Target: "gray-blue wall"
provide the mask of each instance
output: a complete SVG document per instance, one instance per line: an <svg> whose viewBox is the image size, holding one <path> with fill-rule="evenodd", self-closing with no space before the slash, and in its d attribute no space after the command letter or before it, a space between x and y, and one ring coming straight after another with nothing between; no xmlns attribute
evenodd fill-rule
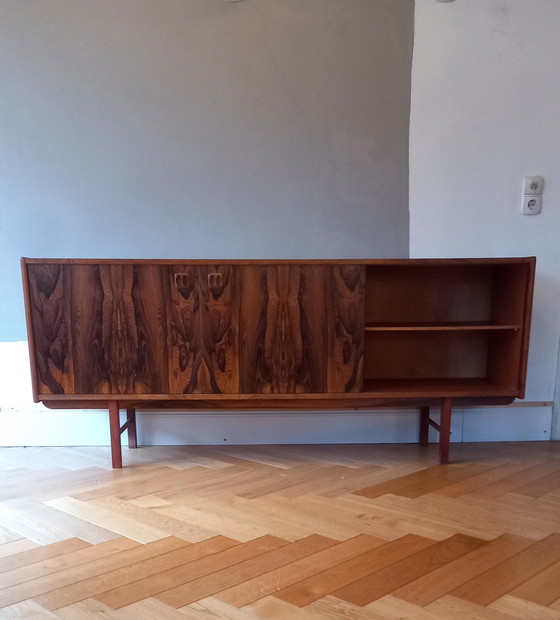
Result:
<svg viewBox="0 0 560 620"><path fill-rule="evenodd" d="M134 0L51 0L44 2L0 1L0 312L0 341L26 339L19 267L19 256L58 257L273 258L402 257L408 255L408 141L414 0Z"/></svg>

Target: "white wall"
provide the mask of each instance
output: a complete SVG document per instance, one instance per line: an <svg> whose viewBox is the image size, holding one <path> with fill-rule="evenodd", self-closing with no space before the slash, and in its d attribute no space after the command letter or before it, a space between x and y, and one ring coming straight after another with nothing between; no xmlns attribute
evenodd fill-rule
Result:
<svg viewBox="0 0 560 620"><path fill-rule="evenodd" d="M537 255L537 276L527 389L527 400L551 402L554 398L560 329L560 41L557 33L560 22L560 3L556 0L461 0L442 4L429 0L417 0L416 5L410 140L410 253L412 257ZM541 216L523 216L520 212L522 179L531 173L545 176L544 202Z"/></svg>

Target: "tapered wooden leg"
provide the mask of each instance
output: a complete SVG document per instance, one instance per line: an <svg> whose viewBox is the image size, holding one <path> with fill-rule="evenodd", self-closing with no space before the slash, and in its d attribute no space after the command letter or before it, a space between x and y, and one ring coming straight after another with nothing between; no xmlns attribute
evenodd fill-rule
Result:
<svg viewBox="0 0 560 620"><path fill-rule="evenodd" d="M112 467L115 468L122 468L122 454L120 438L121 433L120 426L119 406L117 401L109 401L108 405L109 413L111 447Z"/></svg>
<svg viewBox="0 0 560 620"><path fill-rule="evenodd" d="M128 434L128 448L137 448L137 440L136 417L136 410L133 408L129 408L126 410L127 414L127 421L126 425Z"/></svg>
<svg viewBox="0 0 560 620"><path fill-rule="evenodd" d="M440 431L439 446L440 464L449 464L449 458L450 434L451 428L452 398L444 398L442 400L440 420L440 426L439 433Z"/></svg>
<svg viewBox="0 0 560 620"><path fill-rule="evenodd" d="M430 406L425 406L420 408L420 416L419 439L419 445L428 445L429 439L429 432L430 420L429 416L430 412Z"/></svg>

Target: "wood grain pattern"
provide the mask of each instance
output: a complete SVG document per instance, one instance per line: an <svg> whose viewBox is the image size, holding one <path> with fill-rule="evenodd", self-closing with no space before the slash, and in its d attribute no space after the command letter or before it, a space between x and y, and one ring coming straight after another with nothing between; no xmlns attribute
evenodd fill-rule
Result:
<svg viewBox="0 0 560 620"><path fill-rule="evenodd" d="M92 393L124 394L129 393L150 393L167 390L165 313L162 291L161 273L159 267L147 266L140 268L136 266L104 265L97 267L74 267L74 283L80 294L73 294L73 316L76 322L74 330L75 358L84 361L76 375L76 387L79 393L85 393L89 387ZM82 330L77 318L88 314L92 318Z"/></svg>
<svg viewBox="0 0 560 620"><path fill-rule="evenodd" d="M69 311L69 295L68 268L59 264L35 264L27 266L27 274L30 321L33 332L33 341L36 381L38 393L62 394L67 393L74 393L73 363Z"/></svg>
<svg viewBox="0 0 560 620"><path fill-rule="evenodd" d="M327 311L332 307L333 313L329 327L328 370L328 392L358 392L362 390L363 376L365 309L364 303L366 271L364 267L359 265L341 265L332 267L329 271L328 282L332 288L328 296L332 306L327 302Z"/></svg>
<svg viewBox="0 0 560 620"><path fill-rule="evenodd" d="M353 266L342 268L320 265L287 265L245 266L240 279L240 336L241 392L253 394L297 394L353 391L361 388L361 370L363 347L363 285L366 270Z"/></svg>
<svg viewBox="0 0 560 620"><path fill-rule="evenodd" d="M311 343L325 342L325 320L321 310L324 306L324 292L320 290L318 298L312 301L319 309L316 313L322 316L317 323L313 324L306 320L306 309L300 298L305 295L304 284L309 281L321 288L323 267L303 267L286 265L281 266L251 267L244 269L240 283L241 289L240 339L241 393L274 394L322 392L325 386L325 377L323 356L320 350L312 349ZM312 282L317 277L319 282Z"/></svg>
<svg viewBox="0 0 560 620"><path fill-rule="evenodd" d="M170 342L169 369L169 390L173 393L183 394L206 393L237 393L239 389L239 376L237 352L237 318L236 271L233 267L225 265L216 266L186 265L173 265L166 271L169 290L169 338Z"/></svg>

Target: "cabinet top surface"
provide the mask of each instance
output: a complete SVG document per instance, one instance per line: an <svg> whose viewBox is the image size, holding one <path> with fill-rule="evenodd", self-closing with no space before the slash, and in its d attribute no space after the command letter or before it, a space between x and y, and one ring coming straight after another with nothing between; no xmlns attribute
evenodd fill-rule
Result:
<svg viewBox="0 0 560 620"><path fill-rule="evenodd" d="M353 259L215 259L211 258L203 259L123 259L117 258L113 259L75 258L36 258L22 257L22 263L29 264L46 264L159 264L164 265L183 264L216 265L220 264L235 265L252 265L256 264L271 265L293 264L298 265L378 265L382 266L401 265L436 265L459 264L471 265L484 264L517 263L535 262L536 258L532 256L527 257L465 258L413 258L391 259L365 259L361 258Z"/></svg>

